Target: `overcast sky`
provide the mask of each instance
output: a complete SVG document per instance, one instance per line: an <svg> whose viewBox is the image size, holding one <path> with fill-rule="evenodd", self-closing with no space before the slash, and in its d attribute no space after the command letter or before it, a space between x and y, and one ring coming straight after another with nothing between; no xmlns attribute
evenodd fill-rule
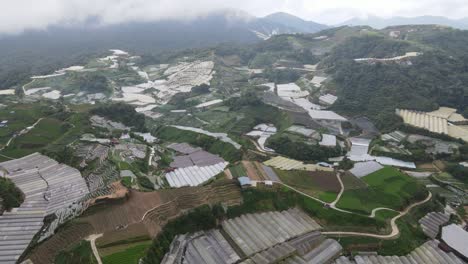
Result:
<svg viewBox="0 0 468 264"><path fill-rule="evenodd" d="M299 16L305 19L327 24L336 24L352 17L363 17L367 15L375 15L384 17L397 16L409 16L432 15L444 16L452 18L460 18L468 15L468 0L0 0L0 33L16 33L28 29L43 29L50 25L61 24L73 24L82 22L91 17L97 18L105 24L118 23L128 21L150 21L169 18L190 19L218 9L231 8L242 9L256 16L263 16L274 12L283 11Z"/></svg>

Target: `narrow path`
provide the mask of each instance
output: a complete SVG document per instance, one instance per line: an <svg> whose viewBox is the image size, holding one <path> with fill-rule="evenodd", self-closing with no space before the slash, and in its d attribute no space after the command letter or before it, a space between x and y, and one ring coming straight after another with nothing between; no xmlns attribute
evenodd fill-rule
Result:
<svg viewBox="0 0 468 264"><path fill-rule="evenodd" d="M330 204L324 201L303 192L293 187L281 182L273 182L282 185L300 194L316 201L324 205L325 206L327 206L332 209L338 211L345 213L359 215L370 217L368 215L364 215L349 211L335 207L331 207Z"/></svg>
<svg viewBox="0 0 468 264"><path fill-rule="evenodd" d="M338 231L328 232L322 232L322 234L329 235L335 235L356 236L361 236L377 238L382 239L391 239L400 234L400 231L397 224L396 223L397 220L405 215L413 208L429 201L432 197L432 193L430 191L427 197L427 198L422 201L414 203L406 208L406 209L398 214L398 215L391 219L391 226L392 230L390 234L386 235L381 235L369 233L355 232L342 232Z"/></svg>
<svg viewBox="0 0 468 264"><path fill-rule="evenodd" d="M35 127L40 121L44 119L42 117L38 119L34 124L23 129L18 133L15 133L7 142L4 146L0 148L0 152L1 151L10 145L11 142L17 137L21 135L23 135L27 133Z"/></svg>
<svg viewBox="0 0 468 264"><path fill-rule="evenodd" d="M332 208L336 209L336 205L340 199L344 191L344 185L341 179L341 173L338 172L336 175L337 178L340 184L340 191L337 196L335 200L331 203L329 204L331 208ZM373 217L372 215L371 217Z"/></svg>
<svg viewBox="0 0 468 264"><path fill-rule="evenodd" d="M154 156L155 152L155 151L154 147L150 147L150 153L148 161L148 166L152 166L152 160Z"/></svg>
<svg viewBox="0 0 468 264"><path fill-rule="evenodd" d="M390 211L399 212L399 211L389 208L381 207L377 208L374 208L371 213L370 217L375 218L375 215L377 211L386 210Z"/></svg>
<svg viewBox="0 0 468 264"><path fill-rule="evenodd" d="M322 232L322 234L329 235L336 235L357 236L361 236L372 237L382 239L390 239L398 235L399 235L400 231L396 223L397 220L408 213L411 209L427 202L432 198L432 193L428 191L428 196L422 201L414 203L408 206L405 210L400 212L397 216L393 217L390 221L392 232L387 235L380 235L371 233L353 232L344 232L338 231L326 232ZM358 215L365 216L370 218L374 218L377 211L383 210L387 210L399 212L393 209L381 207L373 209L371 215L364 215L338 208L315 197L311 196L288 185L281 182L274 182L284 186L298 193L314 200L334 210L345 213ZM337 197L333 203L335 203L340 199Z"/></svg>
<svg viewBox="0 0 468 264"><path fill-rule="evenodd" d="M96 239L97 239L103 236L103 234L94 234L87 237L86 240L90 242L93 253L98 263L98 264L102 264L102 260L101 259L95 243Z"/></svg>
<svg viewBox="0 0 468 264"><path fill-rule="evenodd" d="M26 95L26 91L25 86L33 82L34 82L35 79L32 79L30 82L23 85L22 88L24 95Z"/></svg>

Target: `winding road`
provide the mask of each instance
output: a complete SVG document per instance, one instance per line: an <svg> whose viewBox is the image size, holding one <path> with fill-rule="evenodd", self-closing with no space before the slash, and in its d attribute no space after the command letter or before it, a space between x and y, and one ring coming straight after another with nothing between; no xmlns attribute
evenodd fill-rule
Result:
<svg viewBox="0 0 468 264"><path fill-rule="evenodd" d="M338 174L337 176L341 186L341 189L336 199L332 203L328 203L317 198L307 194L288 185L281 182L274 182L277 184L281 185L290 189L300 194L316 201L334 210L345 213L359 215L371 218L375 218L376 213L381 210L387 210L396 212L400 212L398 215L390 219L391 233L387 235L382 235L370 233L358 232L346 232L338 231L322 232L322 234L329 235L361 236L378 238L381 239L392 239L400 234L400 231L396 222L400 218L405 215L413 208L429 201L432 197L432 193L428 191L428 196L422 201L416 202L410 205L403 211L399 211L389 208L381 207L373 209L370 215L365 215L357 213L342 209L336 207L336 203L340 200L341 196L344 191L344 186Z"/></svg>
<svg viewBox="0 0 468 264"><path fill-rule="evenodd" d="M430 191L428 195L423 201L417 202L409 206L403 211L402 211L396 216L391 219L391 228L392 230L390 234L386 235L381 235L369 233L355 232L343 232L339 231L327 232L322 232L322 234L329 235L335 235L356 236L361 236L377 238L382 239L391 239L399 235L400 231L397 224L396 223L397 220L405 215L413 208L429 201L432 197L432 193Z"/></svg>

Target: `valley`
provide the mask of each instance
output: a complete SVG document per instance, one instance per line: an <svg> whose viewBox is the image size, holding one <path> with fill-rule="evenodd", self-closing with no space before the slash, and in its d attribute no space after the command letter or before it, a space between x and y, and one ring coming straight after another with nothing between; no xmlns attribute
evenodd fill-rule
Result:
<svg viewBox="0 0 468 264"><path fill-rule="evenodd" d="M467 222L468 186L468 92L466 85L468 46L460 47L459 43L467 43L468 32L430 25L397 26L378 30L366 26L326 28L314 28L310 22L305 24L310 32L296 35L293 29L277 34L255 31L266 40L244 44L226 43L156 55L149 55L111 46L72 65L47 71L10 84L0 95L0 256L0 263L271 263L423 263L465 263L467 257L444 236L446 227L461 228ZM440 213L443 223L429 219ZM31 222L31 227L19 223Z"/></svg>

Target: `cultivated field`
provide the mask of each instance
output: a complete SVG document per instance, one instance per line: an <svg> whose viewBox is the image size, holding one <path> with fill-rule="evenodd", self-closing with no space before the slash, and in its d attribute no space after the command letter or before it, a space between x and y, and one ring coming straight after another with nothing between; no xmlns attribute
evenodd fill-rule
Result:
<svg viewBox="0 0 468 264"><path fill-rule="evenodd" d="M333 202L337 195L340 190L340 185L335 173L334 172L308 171L293 170L287 171L276 169L276 174L278 175L282 182L288 185L314 197L318 198L327 202Z"/></svg>
<svg viewBox="0 0 468 264"><path fill-rule="evenodd" d="M346 190L343 194L337 205L340 208L356 211L368 214L375 208L382 207L388 207L396 210L400 210L416 199L422 199L426 193L424 187L418 183L415 179L402 173L396 169L391 167L386 167L369 175L360 178L369 186L364 189Z"/></svg>

